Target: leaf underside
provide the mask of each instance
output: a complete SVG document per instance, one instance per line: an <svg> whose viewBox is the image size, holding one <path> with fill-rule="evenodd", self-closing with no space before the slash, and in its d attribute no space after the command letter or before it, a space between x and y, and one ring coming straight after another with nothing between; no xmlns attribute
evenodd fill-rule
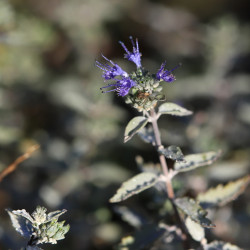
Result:
<svg viewBox="0 0 250 250"><path fill-rule="evenodd" d="M177 172L183 172L192 170L196 168L212 164L214 162L218 159L221 154L221 151L216 152L212 151L210 152L195 154L187 155L184 157L184 161L175 163L174 168Z"/></svg>
<svg viewBox="0 0 250 250"><path fill-rule="evenodd" d="M124 200L147 189L155 185L158 180L158 176L156 174L149 172L143 172L145 173L141 173L135 176L123 183L116 193L110 200L111 203L119 202Z"/></svg>
<svg viewBox="0 0 250 250"><path fill-rule="evenodd" d="M124 142L126 142L128 141L138 132L147 124L148 120L146 117L142 116L139 116L135 117L131 120L129 122L125 129L124 140Z"/></svg>
<svg viewBox="0 0 250 250"><path fill-rule="evenodd" d="M215 227L215 225L211 223L211 222L207 217L206 219L207 211L202 208L195 200L188 197L184 197L182 198L178 198L174 201L177 207L183 211L183 213L190 217L191 219L202 226L202 227L211 228Z"/></svg>
<svg viewBox="0 0 250 250"><path fill-rule="evenodd" d="M207 192L199 194L197 198L197 199L202 207L207 208L218 206L222 206L235 199L243 192L249 183L250 181L250 176L246 176L235 181L229 182L228 184L224 185L220 184L214 188L209 189Z"/></svg>
<svg viewBox="0 0 250 250"><path fill-rule="evenodd" d="M174 103L167 102L159 106L158 112L161 114L165 114L177 116L187 116L192 114L193 112L186 109Z"/></svg>

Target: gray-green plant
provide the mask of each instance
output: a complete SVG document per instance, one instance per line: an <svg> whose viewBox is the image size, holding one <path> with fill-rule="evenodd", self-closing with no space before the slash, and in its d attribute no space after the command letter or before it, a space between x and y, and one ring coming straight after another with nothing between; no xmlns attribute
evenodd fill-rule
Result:
<svg viewBox="0 0 250 250"><path fill-rule="evenodd" d="M70 225L64 225L65 221L58 222L59 217L67 211L65 210L59 210L46 214L47 209L43 207L38 206L34 212L30 215L25 209L19 210L14 210L8 209L7 211L11 219L13 227L25 238L28 240L27 245L25 249L42 249L37 246L45 243L57 244L57 241L65 238L65 234L69 231Z"/></svg>
<svg viewBox="0 0 250 250"><path fill-rule="evenodd" d="M112 92L117 92L119 96L123 97L126 103L132 105L141 115L137 116L130 120L125 129L124 138L125 143L129 141L135 134L139 135L141 139L147 143L151 143L158 153L161 168L156 164L149 169L140 157L136 159L141 168L142 172L123 183L116 193L110 200L111 203L117 203L125 200L132 196L152 187L160 188L164 183L165 198L169 213L173 212L175 219L175 224L164 221L151 223L150 226L144 223L132 212L127 209L117 207L117 211L122 215L125 220L130 221L134 226L139 224L140 229L133 235L124 237L118 247L118 249L183 249L190 248L193 241L191 239L200 243L198 248L205 249L239 249L238 247L226 242L214 241L209 243L206 237L204 228L213 228L216 226L208 217L207 209L212 208L219 207L226 204L239 196L244 190L250 180L250 176L246 176L225 185L219 185L201 194L194 198L187 196L179 196L175 194L173 186L173 180L175 176L213 163L221 156L221 151L212 151L186 155L183 154L181 148L175 145L163 145L158 124L158 120L164 115L176 116L179 117L192 115L193 112L171 102L159 103L161 101L165 101L165 96L163 92L162 84L175 82L175 77L172 72L180 65L171 70L167 70L165 61L161 66L156 74L152 74L142 66L138 40L134 41L132 37L130 37L132 44L132 51L129 51L122 41L120 43L126 53L124 57L136 65L136 69L133 73L128 73L117 64L102 55L107 63L101 63L97 60L95 65L102 70L104 81L114 81L101 88L103 93ZM167 158L175 162L172 169L167 164Z"/></svg>

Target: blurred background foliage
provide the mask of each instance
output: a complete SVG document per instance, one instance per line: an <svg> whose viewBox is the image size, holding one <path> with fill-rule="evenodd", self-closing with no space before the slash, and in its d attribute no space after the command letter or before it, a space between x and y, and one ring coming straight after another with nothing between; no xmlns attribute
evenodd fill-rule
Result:
<svg viewBox="0 0 250 250"><path fill-rule="evenodd" d="M71 228L64 241L55 246L46 246L45 249L110 249L124 236L136 230L121 218L115 207L107 202L121 183L139 171L134 158L140 154L146 162L157 162L157 155L150 145L146 145L137 137L123 145L123 134L126 123L138 113L123 103L122 99L113 94L101 94L99 89L103 84L100 70L94 66L95 59L102 60L99 55L102 53L128 70L133 69L133 65L123 59L123 51L117 41L121 40L128 44L130 35L138 38L144 67L154 73L165 59L170 70L180 62L184 65L174 72L178 81L164 86L167 99L194 111L192 118L164 117L160 119L161 134L165 145L179 145L185 154L222 149L224 154L219 162L211 167L180 175L175 181L176 193L194 196L211 186L241 177L249 172L250 146L250 21L249 11L250 3L246 0L232 1L138 0L105 0L41 0L0 0L0 169L6 167L30 146L37 143L41 146L40 151L20 165L17 170L2 181L0 192L0 249L18 249L26 243L13 229L4 208L25 209L30 212L39 204L51 210L67 208L68 212L64 217ZM209 240L218 238L236 244L245 249L249 246L250 216L249 189L238 200L217 211L211 211L210 217L217 226L214 230L207 232ZM163 200L152 190L130 199L122 204L142 214L151 222L163 219L160 207Z"/></svg>

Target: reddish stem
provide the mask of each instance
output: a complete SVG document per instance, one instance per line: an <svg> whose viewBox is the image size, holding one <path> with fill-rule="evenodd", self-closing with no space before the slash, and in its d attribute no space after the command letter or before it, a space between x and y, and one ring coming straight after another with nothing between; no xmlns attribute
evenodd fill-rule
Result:
<svg viewBox="0 0 250 250"><path fill-rule="evenodd" d="M175 196L174 193L171 181L171 177L170 179L169 174L167 163L164 155L160 154L159 153L159 158L162 168L162 170L166 179L166 186L167 192L169 199L173 200ZM153 127L156 143L157 148L162 147L161 139L158 125L157 120L157 116L154 109L151 109L150 112L151 118L151 122Z"/></svg>
<svg viewBox="0 0 250 250"><path fill-rule="evenodd" d="M176 216L177 222L180 226L182 233L183 243L184 249L188 249L190 248L187 236L187 234L185 226L180 216L177 208L174 202L175 195L173 189L171 179L168 168L166 160L164 155L160 154L159 153L159 158L166 181L166 188L168 196L168 197L171 201ZM150 109L150 117L154 132L156 143L157 148L162 147L161 139L158 125L157 121L158 117L154 109Z"/></svg>

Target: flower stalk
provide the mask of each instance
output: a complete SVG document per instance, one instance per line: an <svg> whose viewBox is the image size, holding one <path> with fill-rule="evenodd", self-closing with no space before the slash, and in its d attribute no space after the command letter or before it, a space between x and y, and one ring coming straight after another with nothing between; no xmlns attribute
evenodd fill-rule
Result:
<svg viewBox="0 0 250 250"><path fill-rule="evenodd" d="M185 226L181 218L177 208L174 202L175 195L174 192L170 175L165 156L163 154L159 154L159 159L162 169L165 179L167 195L170 200L174 210L176 220L182 232L182 242L185 249L189 249L189 243L187 237L187 231ZM152 124L155 137L156 145L157 148L163 147L161 140L159 129L157 121L159 117L156 113L154 109L150 109L150 120Z"/></svg>
<svg viewBox="0 0 250 250"><path fill-rule="evenodd" d="M162 170L166 179L166 188L168 196L170 200L173 200L175 196L174 193L172 185L170 175L169 177L169 172L165 156L163 154L159 154L159 159L161 164ZM158 125L157 120L158 119L157 114L156 114L154 109L151 109L150 112L150 120L152 124L155 137L156 143L157 148L162 147L161 139Z"/></svg>

